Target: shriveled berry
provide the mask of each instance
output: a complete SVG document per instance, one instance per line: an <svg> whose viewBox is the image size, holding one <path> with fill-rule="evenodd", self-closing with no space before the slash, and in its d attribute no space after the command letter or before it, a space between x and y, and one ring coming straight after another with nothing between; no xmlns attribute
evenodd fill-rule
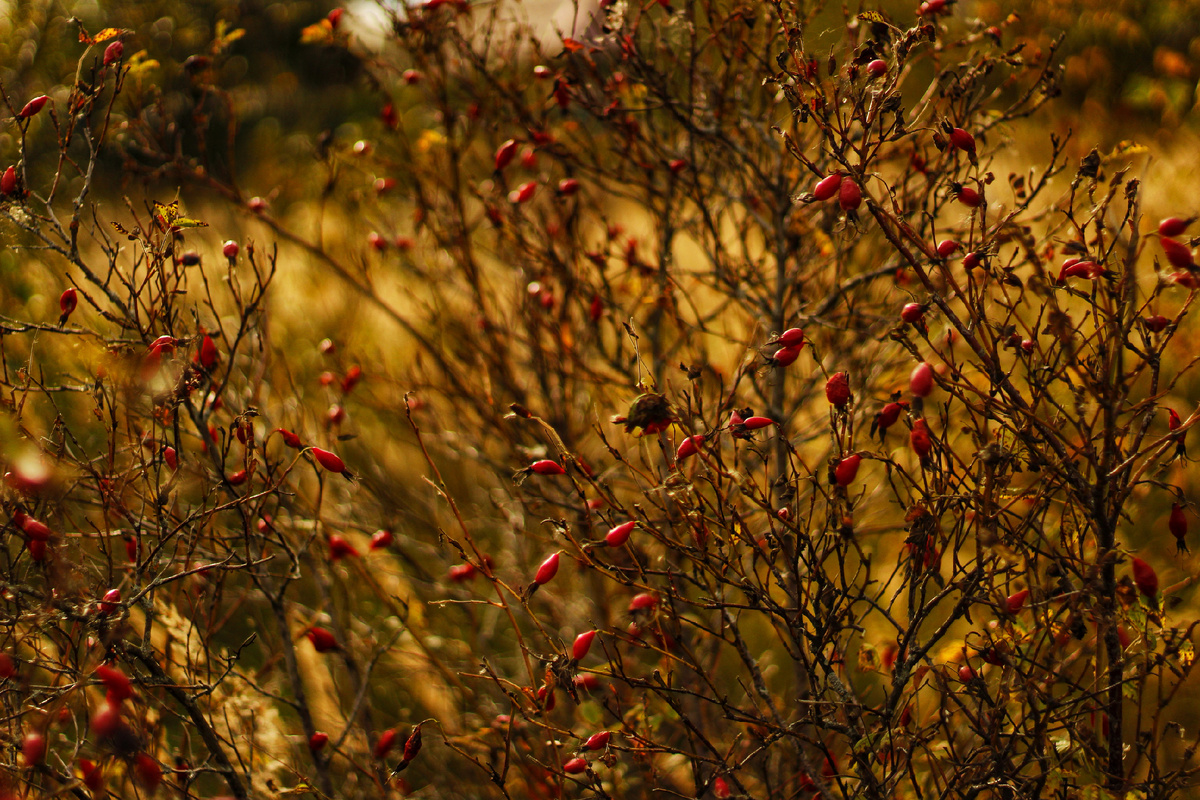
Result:
<svg viewBox="0 0 1200 800"><path fill-rule="evenodd" d="M837 372L828 379L826 384L825 393L829 403L840 409L844 408L850 401L852 396L847 373L843 372Z"/></svg>

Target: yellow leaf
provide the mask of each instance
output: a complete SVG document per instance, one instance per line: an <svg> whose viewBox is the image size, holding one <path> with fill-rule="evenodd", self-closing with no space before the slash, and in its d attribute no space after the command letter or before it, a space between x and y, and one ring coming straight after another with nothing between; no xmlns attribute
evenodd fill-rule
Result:
<svg viewBox="0 0 1200 800"><path fill-rule="evenodd" d="M416 144L417 150L422 153L427 153L435 147L439 147L445 144L447 140L445 135L438 131L430 129L426 129L420 136Z"/></svg>
<svg viewBox="0 0 1200 800"><path fill-rule="evenodd" d="M1186 669L1191 666L1195 658L1195 649L1193 643L1189 640L1185 640L1183 644L1179 647L1178 656L1181 666Z"/></svg>
<svg viewBox="0 0 1200 800"><path fill-rule="evenodd" d="M333 30L332 25L328 19L322 19L321 21L302 30L300 40L304 44L312 44L329 43L333 41Z"/></svg>
<svg viewBox="0 0 1200 800"><path fill-rule="evenodd" d="M147 51L143 50L136 53L128 59L128 75L136 79L140 78L147 73L158 68L160 65L158 61L147 57Z"/></svg>
<svg viewBox="0 0 1200 800"><path fill-rule="evenodd" d="M891 26L890 20L881 12L875 10L863 11L857 15L857 19L864 21L875 23L879 23Z"/></svg>
<svg viewBox="0 0 1200 800"><path fill-rule="evenodd" d="M129 30L117 28L106 28L100 31L94 36L90 36L80 24L79 41L90 45L102 43L128 33L132 33Z"/></svg>
<svg viewBox="0 0 1200 800"><path fill-rule="evenodd" d="M858 653L858 667L861 672L878 672L881 666L881 662L877 651L875 647L869 644L864 644L860 649Z"/></svg>

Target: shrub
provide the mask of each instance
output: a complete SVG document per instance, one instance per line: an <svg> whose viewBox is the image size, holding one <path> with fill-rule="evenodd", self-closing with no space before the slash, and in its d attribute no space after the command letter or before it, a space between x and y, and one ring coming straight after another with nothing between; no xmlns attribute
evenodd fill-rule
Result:
<svg viewBox="0 0 1200 800"><path fill-rule="evenodd" d="M224 23L182 66L180 87L145 90L158 65L129 32L84 33L76 79L33 111L6 86L15 151L4 184L3 222L28 265L4 302L6 559L0 696L5 704L9 796L164 793L187 797L312 792L331 797L430 796L1171 797L1194 785L1194 747L1185 726L1193 653L1187 570L1190 357L1184 320L1198 285L1186 218L1157 231L1145 222L1130 148L1104 156L1038 130L1059 87L1054 45L1039 50L935 0L892 16L730 0L607 5L590 25L546 41L504 7L432 0L388 13L387 43L373 48L340 8L298 34L305 52L355 66L379 113L314 139L309 161L260 160L237 174L239 88L224 83L242 31ZM117 159L148 191L119 209L97 201L96 173ZM1047 157L1033 165L1010 154L1017 136L1046 137Z"/></svg>

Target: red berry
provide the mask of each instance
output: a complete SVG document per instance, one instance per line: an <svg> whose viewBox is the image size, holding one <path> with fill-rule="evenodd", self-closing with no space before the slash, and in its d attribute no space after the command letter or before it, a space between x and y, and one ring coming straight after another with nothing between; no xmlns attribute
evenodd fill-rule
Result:
<svg viewBox="0 0 1200 800"><path fill-rule="evenodd" d="M90 722L91 731L98 739L104 739L114 734L121 727L121 711L120 704L111 698L111 691L105 701L99 705L91 717Z"/></svg>
<svg viewBox="0 0 1200 800"><path fill-rule="evenodd" d="M926 310L925 306L918 303L909 303L903 306L901 313L901 317L904 322L910 324L916 324L922 320Z"/></svg>
<svg viewBox="0 0 1200 800"><path fill-rule="evenodd" d="M1171 534L1176 538L1180 550L1186 550L1185 538L1188 531L1188 522L1183 507L1176 502L1172 507L1169 518L1168 524Z"/></svg>
<svg viewBox="0 0 1200 800"><path fill-rule="evenodd" d="M104 778L100 766L90 760L82 757L79 762L80 770L84 784L92 793L98 795L102 792L104 785Z"/></svg>
<svg viewBox="0 0 1200 800"><path fill-rule="evenodd" d="M588 768L588 763L585 758L577 757L564 763L563 768L564 772L571 774L578 774L586 772Z"/></svg>
<svg viewBox="0 0 1200 800"><path fill-rule="evenodd" d="M596 631L592 630L579 634L574 641L572 651L572 657L577 661L582 660L589 652L596 635Z"/></svg>
<svg viewBox="0 0 1200 800"><path fill-rule="evenodd" d="M150 756L143 753L136 757L134 765L134 772L138 781L148 792L152 793L158 788L162 781L162 770L157 761Z"/></svg>
<svg viewBox="0 0 1200 800"><path fill-rule="evenodd" d="M577 690L592 692L600 689L600 683L599 678L595 675L590 673L575 676L573 681Z"/></svg>
<svg viewBox="0 0 1200 800"><path fill-rule="evenodd" d="M198 360L201 366L209 370L216 366L219 356L215 342L211 336L206 334L202 339L198 355Z"/></svg>
<svg viewBox="0 0 1200 800"><path fill-rule="evenodd" d="M370 541L370 550L375 551L389 548L394 543L394 535L390 530L382 529L373 534Z"/></svg>
<svg viewBox="0 0 1200 800"><path fill-rule="evenodd" d="M966 186L956 185L955 194L957 199L963 204L970 208L977 208L982 202L982 197L977 190Z"/></svg>
<svg viewBox="0 0 1200 800"><path fill-rule="evenodd" d="M887 73L887 63L880 59L875 59L868 63L866 70L869 77L875 79L880 77Z"/></svg>
<svg viewBox="0 0 1200 800"><path fill-rule="evenodd" d="M402 73L401 78L406 85L416 85L422 80L423 76L419 71L412 69L408 69Z"/></svg>
<svg viewBox="0 0 1200 800"><path fill-rule="evenodd" d="M344 9L340 8L334 8L327 13L327 18L330 23L331 28L336 30L338 27L344 14Z"/></svg>
<svg viewBox="0 0 1200 800"><path fill-rule="evenodd" d="M963 257L962 262L964 269L971 270L979 266L982 260L982 256L977 252L973 251L966 253Z"/></svg>
<svg viewBox="0 0 1200 800"><path fill-rule="evenodd" d="M27 765L31 766L39 764L42 762L46 754L47 745L44 734L37 732L30 732L25 737L22 744L22 754Z"/></svg>
<svg viewBox="0 0 1200 800"><path fill-rule="evenodd" d="M453 565L448 572L448 577L455 582L462 582L474 577L477 571L472 565L469 564Z"/></svg>
<svg viewBox="0 0 1200 800"><path fill-rule="evenodd" d="M540 475L552 476L565 474L565 469L553 460L545 459L533 462L528 469Z"/></svg>
<svg viewBox="0 0 1200 800"><path fill-rule="evenodd" d="M839 173L833 173L820 181L816 184L813 190L813 194L816 200L821 201L829 200L838 194L842 182L843 176Z"/></svg>
<svg viewBox="0 0 1200 800"><path fill-rule="evenodd" d="M529 181L522 184L508 194L508 200L514 204L522 204L529 201L535 193L538 186L537 181Z"/></svg>
<svg viewBox="0 0 1200 800"><path fill-rule="evenodd" d="M1158 595L1159 583L1158 576L1153 568L1146 562L1137 557L1132 557L1132 564L1133 579L1136 587L1147 599L1153 599Z"/></svg>
<svg viewBox="0 0 1200 800"><path fill-rule="evenodd" d="M779 335L776 339L771 342L773 344L778 344L784 347L791 347L800 348L805 342L805 336L804 331L800 328L790 328Z"/></svg>
<svg viewBox="0 0 1200 800"><path fill-rule="evenodd" d="M932 391L934 385L933 376L933 368L926 362L922 362L914 368L910 378L910 391L916 397L924 398L928 396Z"/></svg>
<svg viewBox="0 0 1200 800"><path fill-rule="evenodd" d="M1168 237L1174 237L1183 234L1189 226L1192 220L1186 220L1174 217L1169 217L1164 219L1159 223L1158 232L1161 236Z"/></svg>
<svg viewBox="0 0 1200 800"><path fill-rule="evenodd" d="M677 173L681 172L688 167L687 159L677 158L668 162L668 167L672 173Z"/></svg>
<svg viewBox="0 0 1200 800"><path fill-rule="evenodd" d="M560 195L567 196L576 194L580 187L580 182L573 178L568 178L560 181L558 185L557 190Z"/></svg>
<svg viewBox="0 0 1200 800"><path fill-rule="evenodd" d="M607 731L602 731L594 734L586 740L584 747L591 751L601 750L608 746L611 738L611 732Z"/></svg>
<svg viewBox="0 0 1200 800"><path fill-rule="evenodd" d="M539 567L535 575L533 583L536 585L543 585L551 581L556 575L559 567L560 553L556 552L547 558Z"/></svg>
<svg viewBox="0 0 1200 800"><path fill-rule="evenodd" d="M959 668L958 673L960 679L965 683L969 683L977 678L977 672L968 664L964 664Z"/></svg>
<svg viewBox="0 0 1200 800"><path fill-rule="evenodd" d="M296 449L303 449L303 443L299 436L285 429L278 428L273 431L279 433L287 446Z"/></svg>
<svg viewBox="0 0 1200 800"><path fill-rule="evenodd" d="M77 291L74 287L70 287L63 292L60 296L59 302L61 314L60 325L64 324L77 307L78 302Z"/></svg>
<svg viewBox="0 0 1200 800"><path fill-rule="evenodd" d="M919 419L914 422L914 426L910 434L910 444L921 460L924 461L928 456L932 449L932 439L925 419Z"/></svg>
<svg viewBox="0 0 1200 800"><path fill-rule="evenodd" d="M696 435L684 439L678 447L675 455L676 461L680 461L690 457L698 452L705 439L704 435Z"/></svg>
<svg viewBox="0 0 1200 800"><path fill-rule="evenodd" d="M1190 269L1196 266L1190 249L1186 246L1169 238L1161 238L1160 243L1163 248L1169 263L1176 269Z"/></svg>
<svg viewBox="0 0 1200 800"><path fill-rule="evenodd" d="M329 740L328 734L318 731L312 734L309 738L308 743L309 748L314 752L318 752L326 746Z"/></svg>
<svg viewBox="0 0 1200 800"><path fill-rule="evenodd" d="M269 205L265 199L261 197L252 197L247 203L247 207L252 211L256 213L261 213L265 212Z"/></svg>
<svg viewBox="0 0 1200 800"><path fill-rule="evenodd" d="M839 189L839 204L842 210L848 212L852 212L860 207L862 199L862 192L856 181L848 177L841 182Z"/></svg>
<svg viewBox="0 0 1200 800"><path fill-rule="evenodd" d="M959 250L961 246L958 241L952 239L948 239L940 242L937 246L936 251L940 257L947 258L955 252Z"/></svg>
<svg viewBox="0 0 1200 800"><path fill-rule="evenodd" d="M1023 589L1011 595L1006 599L1005 606L1005 612L1010 615L1014 615L1021 610L1030 594L1030 589Z"/></svg>
<svg viewBox="0 0 1200 800"><path fill-rule="evenodd" d="M119 702L129 699L133 696L133 688L130 680L120 669L103 664L97 667L95 674L106 688L110 698Z"/></svg>
<svg viewBox="0 0 1200 800"><path fill-rule="evenodd" d="M98 605L98 610L100 614L107 616L116 612L121 601L121 594L119 589L114 588L107 591L103 596L102 600Z"/></svg>
<svg viewBox="0 0 1200 800"><path fill-rule="evenodd" d="M403 750L403 761L407 763L413 761L420 752L422 744L422 734L420 725L416 725L406 740Z"/></svg>
<svg viewBox="0 0 1200 800"><path fill-rule="evenodd" d="M16 116L20 119L26 119L35 115L45 106L49 99L47 96L43 95L30 100Z"/></svg>
<svg viewBox="0 0 1200 800"><path fill-rule="evenodd" d="M826 396L829 403L840 409L844 408L850 401L852 397L848 376L845 372L837 372L827 380L825 391Z"/></svg>
<svg viewBox="0 0 1200 800"><path fill-rule="evenodd" d="M31 540L26 544L31 557L35 562L40 563L44 561L46 557L48 548L46 540Z"/></svg>
<svg viewBox="0 0 1200 800"><path fill-rule="evenodd" d="M862 459L860 455L856 454L852 454L841 459L840 460L834 470L837 484L842 487L848 487L855 479Z"/></svg>
<svg viewBox="0 0 1200 800"><path fill-rule="evenodd" d="M968 153L973 153L977 150L974 136L962 128L954 128L949 135L949 143L954 148L962 150Z"/></svg>
<svg viewBox="0 0 1200 800"><path fill-rule="evenodd" d="M609 547L616 548L625 544L630 537L632 532L636 525L636 521L628 521L612 528L607 534L605 538L605 542Z"/></svg>
<svg viewBox="0 0 1200 800"><path fill-rule="evenodd" d="M17 188L17 174L14 166L8 166L5 170L2 176L0 176L0 193L6 196L14 194Z"/></svg>
<svg viewBox="0 0 1200 800"><path fill-rule="evenodd" d="M330 560L335 562L343 558L350 557L358 557L359 554L355 547L343 537L337 534L334 534L329 537L329 542Z"/></svg>
<svg viewBox="0 0 1200 800"><path fill-rule="evenodd" d="M1158 333L1164 330L1170 324L1170 320L1164 316L1160 315L1154 315L1143 318L1142 322L1148 330L1154 333Z"/></svg>
<svg viewBox="0 0 1200 800"><path fill-rule="evenodd" d="M641 593L634 596L630 602L629 609L631 612L647 610L655 608L658 604L658 597L652 593Z"/></svg>
<svg viewBox="0 0 1200 800"><path fill-rule="evenodd" d="M876 417L873 430L878 429L882 436L898 419L904 407L898 402L890 402L883 407Z"/></svg>
<svg viewBox="0 0 1200 800"><path fill-rule="evenodd" d="M330 472L341 474L345 472L346 468L342 459L332 452L319 448L313 447L311 452L321 467Z"/></svg>
<svg viewBox="0 0 1200 800"><path fill-rule="evenodd" d="M495 154L495 171L502 171L511 163L517 152L518 146L517 142L513 139L509 139L500 145Z"/></svg>
<svg viewBox="0 0 1200 800"><path fill-rule="evenodd" d="M719 776L714 779L713 786L713 793L717 800L727 800L731 795L731 790L728 783L724 777Z"/></svg>
<svg viewBox="0 0 1200 800"><path fill-rule="evenodd" d="M22 531L32 540L45 542L51 537L52 533L51 529L41 521L26 516L21 523Z"/></svg>
<svg viewBox="0 0 1200 800"><path fill-rule="evenodd" d="M794 347L784 347L777 350L771 358L771 362L776 366L785 367L794 362L798 357L802 349L800 346Z"/></svg>
<svg viewBox="0 0 1200 800"><path fill-rule="evenodd" d="M326 629L314 626L307 631L306 635L316 652L323 653L334 651L338 649L338 643L333 633Z"/></svg>
<svg viewBox="0 0 1200 800"><path fill-rule="evenodd" d="M373 748L373 757L378 760L382 760L393 748L396 741L397 735L394 729L386 729L380 736Z"/></svg>

